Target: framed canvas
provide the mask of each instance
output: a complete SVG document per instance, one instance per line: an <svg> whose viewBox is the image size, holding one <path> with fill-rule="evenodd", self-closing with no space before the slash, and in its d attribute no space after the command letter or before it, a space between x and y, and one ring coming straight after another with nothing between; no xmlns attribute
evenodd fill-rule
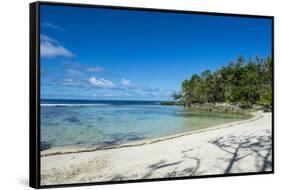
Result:
<svg viewBox="0 0 281 190"><path fill-rule="evenodd" d="M249 15L140 8L46 2L30 3L30 186L36 188L155 181L274 173L274 166L274 18L270 16Z"/></svg>

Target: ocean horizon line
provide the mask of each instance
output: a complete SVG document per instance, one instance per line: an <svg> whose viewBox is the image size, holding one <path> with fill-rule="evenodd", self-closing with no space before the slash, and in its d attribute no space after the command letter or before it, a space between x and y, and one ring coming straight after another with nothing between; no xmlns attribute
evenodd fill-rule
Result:
<svg viewBox="0 0 281 190"><path fill-rule="evenodd" d="M40 101L129 101L133 102L136 101L151 102L159 102L172 101L170 100L126 100L110 99L57 99L49 98L51 99L42 98L44 99L40 99Z"/></svg>
<svg viewBox="0 0 281 190"><path fill-rule="evenodd" d="M122 105L161 105L163 101L156 100L158 101L152 100L90 100L68 99L41 99L40 102L40 106L49 107L93 107L97 106Z"/></svg>

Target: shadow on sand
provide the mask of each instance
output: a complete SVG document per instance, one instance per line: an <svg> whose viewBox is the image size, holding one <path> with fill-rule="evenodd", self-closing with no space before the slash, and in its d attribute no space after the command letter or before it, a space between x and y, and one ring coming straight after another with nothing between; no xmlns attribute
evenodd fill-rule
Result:
<svg viewBox="0 0 281 190"><path fill-rule="evenodd" d="M237 162L249 156L254 157L255 163L255 170L260 172L265 171L270 171L272 168L271 153L272 155L272 145L271 132L267 129L262 136L246 135L248 136L238 136L240 137L234 136L221 137L209 142L216 146L221 150L229 154L230 158L224 172L226 174L231 173L233 168Z"/></svg>
<svg viewBox="0 0 281 190"><path fill-rule="evenodd" d="M271 159L272 149L272 144L271 133L269 130L265 130L262 136L258 136L254 135L236 136L222 136L216 139L209 141L209 143L217 147L228 155L227 158L223 158L221 165L226 166L221 174L227 174L232 173L237 171L232 171L235 166L238 162L250 156L251 156L254 161L254 171L260 172L263 171L272 171L272 163ZM164 168L172 172L168 172L162 177L174 177L185 176L204 175L204 171L198 172L200 168L201 160L199 157L192 156L190 155L194 155L194 149L190 149L181 152L182 156L181 159L176 162L170 162L164 159L157 162L148 166L146 172L139 176L129 176L138 179L156 178L158 171ZM118 174L112 178L112 181L123 180L129 177ZM194 163L192 167L183 168L185 162L190 162Z"/></svg>

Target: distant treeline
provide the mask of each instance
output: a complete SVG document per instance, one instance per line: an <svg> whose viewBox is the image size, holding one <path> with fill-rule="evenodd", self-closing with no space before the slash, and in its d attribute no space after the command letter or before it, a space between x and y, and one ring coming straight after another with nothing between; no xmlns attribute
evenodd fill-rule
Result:
<svg viewBox="0 0 281 190"><path fill-rule="evenodd" d="M214 72L207 70L198 75L199 74L193 74L190 79L182 81L180 93L173 93L172 95L175 100L179 100L182 104L186 105L196 103L213 103L217 102L236 103L236 102L253 104L270 105L272 104L272 58L270 57L262 58L258 56L254 59L245 60L243 57L239 57L235 62L232 62Z"/></svg>

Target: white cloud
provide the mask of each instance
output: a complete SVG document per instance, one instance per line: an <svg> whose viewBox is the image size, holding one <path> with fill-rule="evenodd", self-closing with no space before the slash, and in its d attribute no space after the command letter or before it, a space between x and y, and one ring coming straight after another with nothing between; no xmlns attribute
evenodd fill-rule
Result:
<svg viewBox="0 0 281 190"><path fill-rule="evenodd" d="M54 29L55 30L62 31L64 30L60 27L52 23L48 22L44 22L43 24L42 22L42 26L48 28Z"/></svg>
<svg viewBox="0 0 281 190"><path fill-rule="evenodd" d="M115 87L114 83L108 80L102 78L100 79L96 79L95 77L91 77L89 80L89 81L91 84L92 85L95 87L100 88L113 88Z"/></svg>
<svg viewBox="0 0 281 190"><path fill-rule="evenodd" d="M99 73L104 71L104 68L103 68L99 66L95 67L92 67L86 68L86 71L95 73Z"/></svg>
<svg viewBox="0 0 281 190"><path fill-rule="evenodd" d="M40 52L42 57L47 58L52 58L60 56L63 57L73 57L74 55L71 51L63 47L58 41L53 39L46 35L42 34L40 36L41 43L40 46Z"/></svg>
<svg viewBox="0 0 281 190"><path fill-rule="evenodd" d="M121 81L122 85L126 87L127 88L131 89L135 89L142 88L137 85L131 82L131 81L124 78L122 78Z"/></svg>
<svg viewBox="0 0 281 190"><path fill-rule="evenodd" d="M121 82L123 85L128 87L132 85L130 81L131 80L127 80L123 78L122 77Z"/></svg>

